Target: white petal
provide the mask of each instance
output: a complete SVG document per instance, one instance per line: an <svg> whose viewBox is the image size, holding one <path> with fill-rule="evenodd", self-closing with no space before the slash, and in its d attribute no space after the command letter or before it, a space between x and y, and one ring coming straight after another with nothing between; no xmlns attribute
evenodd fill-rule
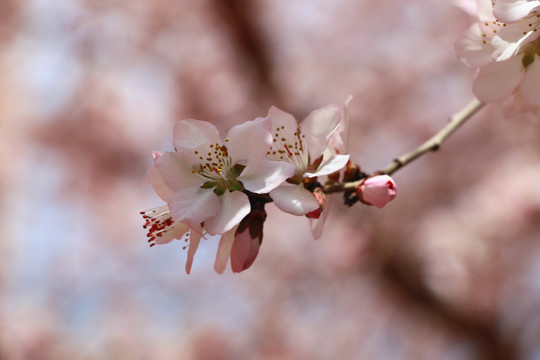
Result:
<svg viewBox="0 0 540 360"><path fill-rule="evenodd" d="M493 12L496 17L502 21L510 23L520 20L529 15L532 11L537 10L540 6L540 1L522 0L497 0L494 5Z"/></svg>
<svg viewBox="0 0 540 360"><path fill-rule="evenodd" d="M221 209L215 216L210 218L205 221L204 226L210 235L222 234L228 231L238 224L249 213L251 209L248 196L242 192L236 191L231 192L227 191L218 198L221 203Z"/></svg>
<svg viewBox="0 0 540 360"><path fill-rule="evenodd" d="M278 208L283 211L297 216L304 215L319 208L319 205L312 193L307 190L301 185L283 185L271 191L270 196Z"/></svg>
<svg viewBox="0 0 540 360"><path fill-rule="evenodd" d="M298 123L292 115L279 109L278 107L272 106L269 111L268 116L271 121L271 130L272 134L276 134L276 129L280 129L280 135L288 140L295 139L297 135L293 135L297 132L298 127Z"/></svg>
<svg viewBox="0 0 540 360"><path fill-rule="evenodd" d="M496 20L494 15L493 14L493 0L477 0L477 5L478 17L482 23L483 22L486 21L491 22L494 20Z"/></svg>
<svg viewBox="0 0 540 360"><path fill-rule="evenodd" d="M264 160L265 161L252 162L246 167L239 178L239 179L247 190L260 194L267 193L282 184L287 178L292 177L295 173L296 167L288 162Z"/></svg>
<svg viewBox="0 0 540 360"><path fill-rule="evenodd" d="M316 171L312 173L305 173L304 176L309 178L319 176L327 175L339 170L343 168L347 163L351 155L334 155L326 161L322 163Z"/></svg>
<svg viewBox="0 0 540 360"><path fill-rule="evenodd" d="M213 189L187 188L175 193L169 197L168 202L171 216L174 221L182 222L194 227L207 219L216 215L219 211L221 206L218 197L213 191Z"/></svg>
<svg viewBox="0 0 540 360"><path fill-rule="evenodd" d="M316 110L309 114L307 118L301 122L301 127L303 134L307 136L305 139L311 159L316 159L322 154L328 145L330 138L337 129L340 123L340 111L338 107L334 105L330 105L323 108Z"/></svg>
<svg viewBox="0 0 540 360"><path fill-rule="evenodd" d="M540 56L535 56L534 61L527 67L525 77L520 87L523 97L532 105L540 107Z"/></svg>
<svg viewBox="0 0 540 360"><path fill-rule="evenodd" d="M188 187L194 187L198 186L202 183L201 179L196 176L192 173L192 167L186 163L180 153L176 152L167 152L156 160L155 168L158 170L162 177L165 184L175 192Z"/></svg>
<svg viewBox="0 0 540 360"><path fill-rule="evenodd" d="M156 193L162 200L167 201L167 198L175 192L172 189L166 185L163 179L162 175L159 170L152 166L147 172L146 176L146 180L153 188Z"/></svg>
<svg viewBox="0 0 540 360"><path fill-rule="evenodd" d="M226 267L228 259L229 259L232 247L235 237L236 227L235 227L221 236L219 244L215 263L214 268L217 273L222 274Z"/></svg>
<svg viewBox="0 0 540 360"><path fill-rule="evenodd" d="M174 127L173 144L178 151L186 152L191 154L193 150L203 145L210 144L220 143L219 133L215 126L208 122L196 120L182 120L177 122Z"/></svg>
<svg viewBox="0 0 540 360"><path fill-rule="evenodd" d="M185 268L187 274L190 274L194 256L197 249L199 245L201 237L201 234L200 234L196 232L190 232L190 237L186 263Z"/></svg>
<svg viewBox="0 0 540 360"><path fill-rule="evenodd" d="M259 159L264 158L272 143L272 136L270 132L271 122L269 118L260 118L232 127L228 134L228 141L227 145L229 156L231 157L232 163L236 164L239 163L246 164L248 159Z"/></svg>
<svg viewBox="0 0 540 360"><path fill-rule="evenodd" d="M494 62L480 68L478 73L473 83L473 91L480 101L487 103L492 102L501 101L510 96L523 79L524 73L520 57L515 57L503 62Z"/></svg>
<svg viewBox="0 0 540 360"><path fill-rule="evenodd" d="M484 39L479 24L473 24L470 28L463 33L458 39L455 44L455 49L457 57L469 67L474 68L482 66L492 61L492 54L494 49L490 42L483 43Z"/></svg>
<svg viewBox="0 0 540 360"><path fill-rule="evenodd" d="M493 58L499 61L505 61L516 55L523 46L524 45L535 40L540 34L529 27L529 25L527 21L509 25L503 28L492 38L491 43L494 47Z"/></svg>

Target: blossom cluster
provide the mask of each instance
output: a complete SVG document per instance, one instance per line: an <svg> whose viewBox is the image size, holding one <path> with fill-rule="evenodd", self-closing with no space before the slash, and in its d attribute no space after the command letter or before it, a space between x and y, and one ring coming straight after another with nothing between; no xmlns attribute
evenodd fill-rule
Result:
<svg viewBox="0 0 540 360"><path fill-rule="evenodd" d="M263 225L266 218L265 205L271 201L282 211L309 219L314 239L320 237L328 211L325 207L325 190L321 177L327 177L326 184L339 182L342 169L351 163L345 148L345 137L348 121L349 97L342 106L331 105L314 111L299 124L292 115L272 106L267 116L232 127L223 141L215 126L207 122L196 120L181 120L175 124L173 138L174 151L163 153L153 152L154 163L147 173L147 179L157 194L166 204L142 213L150 245L170 243L174 238L184 240L188 249L186 267L186 272L190 273L195 253L201 240L207 234L221 236L214 268L219 274L224 271L229 260L233 272L240 272L250 267L257 255L263 238ZM356 191L359 200L366 204L382 207L396 195L396 186L387 174L371 177L364 176Z"/></svg>
<svg viewBox="0 0 540 360"><path fill-rule="evenodd" d="M456 43L456 51L458 56L467 66L478 69L473 84L473 92L483 103L498 102L503 103L503 113L509 117L529 113L540 119L540 0L463 0L458 3L472 15L476 18L476 22L466 31Z"/></svg>

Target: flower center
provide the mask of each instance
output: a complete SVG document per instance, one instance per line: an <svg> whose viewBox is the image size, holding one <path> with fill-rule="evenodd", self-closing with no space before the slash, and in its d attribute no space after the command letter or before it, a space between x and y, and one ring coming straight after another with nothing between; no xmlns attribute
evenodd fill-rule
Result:
<svg viewBox="0 0 540 360"><path fill-rule="evenodd" d="M276 127L273 136L273 143L270 149L267 153L267 157L273 160L282 161L288 161L296 167L296 176L302 178L302 176L307 170L309 163L309 157L306 145L304 141L305 135L302 133L299 125L291 137L290 131L286 131L285 126Z"/></svg>
<svg viewBox="0 0 540 360"><path fill-rule="evenodd" d="M216 143L215 144L211 144L205 149L199 150L195 150L194 154L198 156L200 161L199 168L191 171L203 179L203 180L224 181L231 179L230 168L231 170L231 160L228 154L227 146ZM225 142L229 142L227 138Z"/></svg>

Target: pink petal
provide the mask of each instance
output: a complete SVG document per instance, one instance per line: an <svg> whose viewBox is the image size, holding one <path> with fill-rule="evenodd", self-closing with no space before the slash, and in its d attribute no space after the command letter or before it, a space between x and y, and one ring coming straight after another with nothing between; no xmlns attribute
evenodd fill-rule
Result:
<svg viewBox="0 0 540 360"><path fill-rule="evenodd" d="M354 96L349 95L343 104L340 110L340 122L337 130L335 131L330 140L330 143L334 150L344 155L347 151L349 135L349 105Z"/></svg>
<svg viewBox="0 0 540 360"><path fill-rule="evenodd" d="M259 251L261 240L259 237L253 238L251 237L249 227L242 232L243 233L236 234L234 242L232 248L230 257L231 261L231 267L234 273L240 272L250 267L254 261Z"/></svg>
<svg viewBox="0 0 540 360"><path fill-rule="evenodd" d="M535 106L540 107L540 56L535 56L535 60L527 67L525 77L520 87L523 97L531 104Z"/></svg>
<svg viewBox="0 0 540 360"><path fill-rule="evenodd" d="M319 208L319 204L311 192L307 190L301 185L283 185L271 191L270 196L273 200L276 206L281 210L298 216L306 214Z"/></svg>
<svg viewBox="0 0 540 360"><path fill-rule="evenodd" d="M454 0L454 4L471 16L472 16L476 17L478 12L477 6L477 2L472 0Z"/></svg>
<svg viewBox="0 0 540 360"><path fill-rule="evenodd" d="M167 152L156 160L155 168L158 170L165 184L175 192L188 187L199 187L203 181L192 173L192 167L184 161L180 153L176 152Z"/></svg>
<svg viewBox="0 0 540 360"><path fill-rule="evenodd" d="M311 173L305 173L304 176L309 178L319 176L327 175L339 170L343 168L347 163L351 155L333 155L322 163L316 171Z"/></svg>
<svg viewBox="0 0 540 360"><path fill-rule="evenodd" d="M288 178L294 175L296 170L295 166L287 162L282 161L278 161L262 160L264 161L252 162L244 169L239 179L247 190L257 193L267 193L280 185Z"/></svg>
<svg viewBox="0 0 540 360"><path fill-rule="evenodd" d="M220 143L219 133L215 126L208 122L196 120L182 120L177 122L174 127L173 144L178 151L190 153L195 149L203 145L210 144Z"/></svg>
<svg viewBox="0 0 540 360"><path fill-rule="evenodd" d="M274 136L276 133L276 129L280 128L280 133L284 138L289 139L295 139L296 137L295 133L297 132L298 128L298 124L294 117L290 114L281 110L273 105L269 111L268 116L271 121L271 131Z"/></svg>
<svg viewBox="0 0 540 360"><path fill-rule="evenodd" d="M167 201L167 198L175 192L170 188L170 187L166 185L163 179L161 172L155 167L155 163L157 159L162 155L158 152L153 152L152 154L154 158L154 165L147 172L145 180L151 185L156 193L162 200Z"/></svg>
<svg viewBox="0 0 540 360"><path fill-rule="evenodd" d="M495 60L500 61L505 61L516 55L523 46L523 45L535 40L540 35L537 31L533 31L526 20L519 23L514 24L504 27L492 38L491 43L493 45L494 51L492 55Z"/></svg>
<svg viewBox="0 0 540 360"><path fill-rule="evenodd" d="M501 101L510 96L523 79L524 73L520 57L515 57L503 62L494 62L480 68L473 83L473 91L480 101L487 103Z"/></svg>
<svg viewBox="0 0 540 360"><path fill-rule="evenodd" d="M306 135L305 141L306 141L308 151L312 159L318 158L325 151L332 136L337 129L340 123L340 111L338 107L334 105L330 105L323 108L316 110L309 114L307 118L302 121L301 128L304 135Z"/></svg>
<svg viewBox="0 0 540 360"><path fill-rule="evenodd" d="M540 1L522 0L496 0L493 10L494 15L499 19L504 22L511 23L515 22L527 16L532 12L540 8Z"/></svg>
<svg viewBox="0 0 540 360"><path fill-rule="evenodd" d="M190 274L194 256L199 245L201 237L201 234L196 232L191 232L190 234L190 238L185 269L187 274Z"/></svg>
<svg viewBox="0 0 540 360"><path fill-rule="evenodd" d="M210 235L222 234L228 231L238 224L250 211L251 209L248 196L240 191L235 191L231 192L227 191L222 195L218 197L221 204L221 209L215 216L205 220L204 226Z"/></svg>
<svg viewBox="0 0 540 360"><path fill-rule="evenodd" d="M455 49L457 57L469 67L474 68L483 66L492 61L492 56L493 48L490 42L483 43L484 39L479 24L473 24L470 28L463 33L458 39L455 44Z"/></svg>
<svg viewBox="0 0 540 360"><path fill-rule="evenodd" d="M196 226L207 219L216 215L220 210L221 205L218 196L214 193L213 189L187 188L179 191L168 198L168 203L171 216L174 221L185 223L192 227Z"/></svg>
<svg viewBox="0 0 540 360"><path fill-rule="evenodd" d="M231 253L231 248L232 248L235 237L236 228L234 228L222 235L219 244L215 263L214 268L217 273L222 274L226 267L226 265Z"/></svg>
<svg viewBox="0 0 540 360"><path fill-rule="evenodd" d="M329 198L325 203L325 207L321 215L318 219L310 219L310 228L312 235L315 240L319 239L322 234L323 228L327 218L330 211L330 206L331 202Z"/></svg>
<svg viewBox="0 0 540 360"><path fill-rule="evenodd" d="M228 136L229 141L227 143L228 152L234 164L239 163L246 164L248 159L259 159L264 158L272 143L272 136L270 130L271 126L271 122L269 118L260 118L235 126L229 131Z"/></svg>

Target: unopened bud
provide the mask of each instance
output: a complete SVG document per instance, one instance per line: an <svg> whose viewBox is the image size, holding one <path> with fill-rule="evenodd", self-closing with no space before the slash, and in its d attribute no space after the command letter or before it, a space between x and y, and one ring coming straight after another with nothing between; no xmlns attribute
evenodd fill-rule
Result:
<svg viewBox="0 0 540 360"><path fill-rule="evenodd" d="M369 205L373 205L379 208L383 208L386 204L395 198L397 193L397 188L395 183L391 177L387 175L378 175L366 179L358 186L357 191L358 198L363 202Z"/></svg>
<svg viewBox="0 0 540 360"><path fill-rule="evenodd" d="M235 234L235 239L231 251L231 265L233 272L237 273L247 269L252 265L258 253L263 237L263 225L267 215L264 210L252 210L240 223Z"/></svg>

